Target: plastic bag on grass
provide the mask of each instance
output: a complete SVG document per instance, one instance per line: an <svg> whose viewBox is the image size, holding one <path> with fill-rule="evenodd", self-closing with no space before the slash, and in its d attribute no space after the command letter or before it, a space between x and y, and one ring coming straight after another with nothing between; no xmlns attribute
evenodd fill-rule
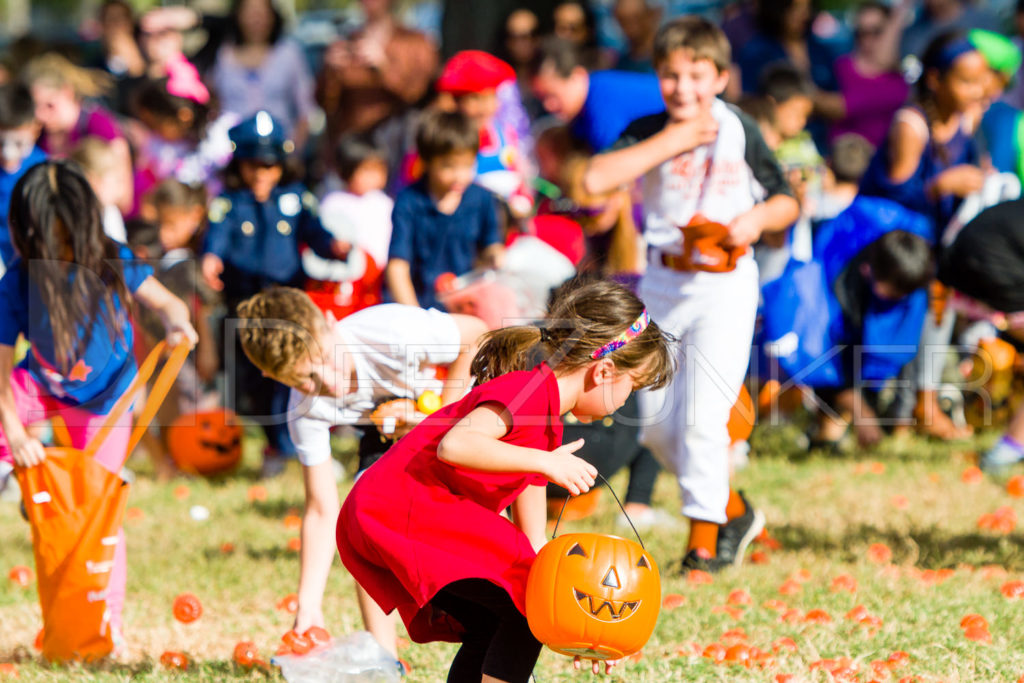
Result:
<svg viewBox="0 0 1024 683"><path fill-rule="evenodd" d="M272 658L271 663L280 667L287 683L397 683L400 679L400 666L391 654L377 643L371 634L365 631L359 631L345 638L336 638L324 647L302 655L279 655Z"/></svg>

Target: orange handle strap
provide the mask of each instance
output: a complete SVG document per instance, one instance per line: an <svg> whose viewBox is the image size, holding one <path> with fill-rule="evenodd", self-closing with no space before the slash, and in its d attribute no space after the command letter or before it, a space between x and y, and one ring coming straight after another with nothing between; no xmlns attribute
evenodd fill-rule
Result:
<svg viewBox="0 0 1024 683"><path fill-rule="evenodd" d="M131 453L142 437L174 382L190 351L189 345L183 342L174 347L156 380L132 432L127 449L127 454ZM155 370L161 356L166 348L166 341L161 341L153 349L138 369L136 377L128 389L118 400L106 418L103 425L86 446L83 452L89 456L94 456L113 427L133 402L135 395L144 388Z"/></svg>

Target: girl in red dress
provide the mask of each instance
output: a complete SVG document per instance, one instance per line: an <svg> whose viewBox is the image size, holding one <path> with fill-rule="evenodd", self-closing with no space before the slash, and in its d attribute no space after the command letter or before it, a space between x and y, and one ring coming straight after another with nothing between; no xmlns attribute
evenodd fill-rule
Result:
<svg viewBox="0 0 1024 683"><path fill-rule="evenodd" d="M387 614L397 608L414 642L446 641L463 643L451 666L447 681L528 681L542 646L531 634L525 616L525 587L536 551L545 543L545 486L549 480L578 496L595 484L596 468L572 454L582 446L582 439L562 446L561 416L570 411L583 422L614 413L634 389L665 386L673 369L666 336L648 317L644 304L625 288L609 282L595 282L573 289L557 299L543 325L505 328L488 334L472 364L478 385L461 400L431 415L364 472L349 494L338 518L337 540L342 562ZM501 514L510 505L513 522Z"/></svg>

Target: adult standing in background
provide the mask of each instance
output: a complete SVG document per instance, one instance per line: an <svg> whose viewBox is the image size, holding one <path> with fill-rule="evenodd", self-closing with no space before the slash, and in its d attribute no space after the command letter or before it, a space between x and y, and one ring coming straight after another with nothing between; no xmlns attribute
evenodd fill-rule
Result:
<svg viewBox="0 0 1024 683"><path fill-rule="evenodd" d="M834 67L838 93L819 92L814 98L816 112L832 122L829 132L830 143L845 134L855 133L865 138L875 149L882 143L888 132L893 116L905 103L909 94L909 87L899 69L899 44L902 30L909 12L910 0L903 0L894 8L874 0L859 5L854 18L855 46L853 52L837 58Z"/></svg>
<svg viewBox="0 0 1024 683"><path fill-rule="evenodd" d="M317 83L316 95L327 116L328 147L332 149L344 134L369 132L386 119L399 114L423 98L438 67L438 50L425 34L400 26L393 15L391 0L360 0L366 21L363 26L346 39L338 40L328 47L324 55L324 66Z"/></svg>
<svg viewBox="0 0 1024 683"><path fill-rule="evenodd" d="M235 0L231 11L226 40L219 48L213 65L208 75L219 99L222 111L246 118L262 110L269 112L285 129L289 138L301 149L309 133L309 117L315 107L312 76L300 45L284 36L284 19L270 0Z"/></svg>
<svg viewBox="0 0 1024 683"><path fill-rule="evenodd" d="M618 70L654 73L653 48L654 40L662 15L661 8L650 6L647 0L617 0L614 6L613 14L626 42L626 49L618 55L614 68Z"/></svg>
<svg viewBox="0 0 1024 683"><path fill-rule="evenodd" d="M901 45L902 56L921 56L934 38L941 34L954 30L982 29L999 32L1001 28L995 14L973 7L966 0L924 0L923 5L917 16L916 21L904 32Z"/></svg>

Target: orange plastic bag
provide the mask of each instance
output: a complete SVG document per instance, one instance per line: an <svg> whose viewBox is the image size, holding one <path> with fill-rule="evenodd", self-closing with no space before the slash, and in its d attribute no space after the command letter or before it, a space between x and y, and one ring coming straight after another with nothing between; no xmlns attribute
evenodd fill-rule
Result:
<svg viewBox="0 0 1024 683"><path fill-rule="evenodd" d="M93 457L111 429L152 374L165 347L162 341L141 366L133 384L114 406L101 428L83 450L66 447L46 448L47 457L41 465L16 470L32 531L39 595L44 625L42 644L42 655L50 661L93 660L109 655L113 648L106 597L117 542L129 490L127 483L98 464ZM169 389L189 352L188 345L182 344L175 348L162 370L133 431L128 446L128 454L135 447Z"/></svg>

